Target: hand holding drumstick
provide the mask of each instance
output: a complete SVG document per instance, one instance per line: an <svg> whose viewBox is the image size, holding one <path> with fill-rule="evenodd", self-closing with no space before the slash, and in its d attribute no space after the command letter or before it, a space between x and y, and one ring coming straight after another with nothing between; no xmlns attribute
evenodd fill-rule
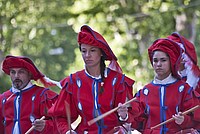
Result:
<svg viewBox="0 0 200 134"><path fill-rule="evenodd" d="M45 119L44 121L45 117L46 116L42 116L40 119L36 119L33 124L32 127L24 134L29 134L31 132L35 129L39 131L42 131L44 129L45 125Z"/></svg>
<svg viewBox="0 0 200 134"><path fill-rule="evenodd" d="M113 109L95 118L89 121L88 120L88 124L89 126L98 121L107 116L116 111L122 106L124 106L130 103L135 100L136 100L136 98L132 98L132 99L126 102L121 105L120 105L117 107L116 107Z"/></svg>
<svg viewBox="0 0 200 134"><path fill-rule="evenodd" d="M196 110L196 109L200 108L200 105L197 105L188 110L182 113L180 113L178 114L185 115L191 112ZM153 127L150 128L153 129L154 129L160 126L170 122L174 120L173 116L172 118L169 119ZM178 124L178 123L177 122L177 124Z"/></svg>

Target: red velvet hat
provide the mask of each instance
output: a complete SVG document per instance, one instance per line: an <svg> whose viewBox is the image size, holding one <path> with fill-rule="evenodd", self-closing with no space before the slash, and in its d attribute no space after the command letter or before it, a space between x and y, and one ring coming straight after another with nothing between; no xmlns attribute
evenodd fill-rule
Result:
<svg viewBox="0 0 200 134"><path fill-rule="evenodd" d="M153 66L153 57L154 51L159 50L163 52L167 53L170 59L171 68L172 72L172 75L177 78L181 78L180 77L178 73L178 68L180 63L182 51L181 47L175 42L169 39L159 39L155 41L154 42L148 49L148 52L151 63Z"/></svg>
<svg viewBox="0 0 200 134"><path fill-rule="evenodd" d="M179 34L178 32L175 32L173 33L166 38L168 38L179 43L179 45L181 45L182 46L184 51L189 58L190 59L186 59L184 57L184 60L186 60L187 63L184 65L188 68L192 68L190 69L192 70L194 75L199 77L200 75L200 70L197 63L198 59L197 61L197 56L194 45L188 40L184 37ZM193 63L190 63L191 62Z"/></svg>
<svg viewBox="0 0 200 134"><path fill-rule="evenodd" d="M6 56L5 60L4 60L2 65L2 69L6 74L10 75L10 68L24 68L28 70L30 73L31 71L32 76L31 80L32 79L36 81L42 77L44 77L44 76L37 68L34 64L28 57L18 56Z"/></svg>
<svg viewBox="0 0 200 134"><path fill-rule="evenodd" d="M185 50L184 50L187 55L188 55L195 65L197 65L197 56L194 45L188 40L184 37L179 34L178 32L175 32L173 33L166 38L168 38L172 40L182 44Z"/></svg>
<svg viewBox="0 0 200 134"><path fill-rule="evenodd" d="M122 72L122 71L118 63L117 62L117 57L116 57L106 41L103 37L102 35L101 35L97 32L93 30L88 26L87 25L83 25L81 28L81 30L78 34L78 41L79 45L84 44L91 45L99 48L103 50L102 51L105 53L105 58L106 60L110 60L111 62L109 66L109 68L110 68L116 71L121 72Z"/></svg>
<svg viewBox="0 0 200 134"><path fill-rule="evenodd" d="M32 75L32 78L31 79L36 81L39 80L43 83L45 87L56 85L59 83L53 83L57 81L54 81L49 79L43 74L39 71L32 61L32 60L27 57L23 56L13 56L9 55L8 57L7 55L2 64L2 69L6 74L10 75L10 69L13 68L24 68L28 70Z"/></svg>

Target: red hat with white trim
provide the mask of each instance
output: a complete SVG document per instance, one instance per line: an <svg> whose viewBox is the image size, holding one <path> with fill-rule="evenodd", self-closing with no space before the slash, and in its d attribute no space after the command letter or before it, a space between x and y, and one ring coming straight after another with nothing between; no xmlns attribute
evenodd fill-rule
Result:
<svg viewBox="0 0 200 134"><path fill-rule="evenodd" d="M177 42L182 47L184 51L183 52L190 58L186 60L191 60L193 64L189 63L191 64L185 64L185 66L190 66L194 74L194 75L199 76L200 76L200 70L197 63L198 62L197 58L197 54L196 53L194 44L192 43L184 37L182 36L177 32L173 32L172 34L167 37L168 38L172 40Z"/></svg>
<svg viewBox="0 0 200 134"><path fill-rule="evenodd" d="M27 57L23 56L13 56L9 55L7 56L6 56L2 64L2 70L8 75L10 75L10 69L13 68L24 68L29 71L32 75L31 79L36 81L39 80L40 80L42 84L46 87L58 85L57 86L59 85L59 81L58 83L55 81L51 80L48 78L43 74L39 71L32 61L32 60Z"/></svg>
<svg viewBox="0 0 200 134"><path fill-rule="evenodd" d="M113 70L117 71L121 73L122 73L122 70L117 62L117 57L116 57L106 41L103 37L102 35L97 32L93 30L88 26L87 25L83 25L81 28L81 30L78 34L78 41L79 45L84 44L90 45L100 48L105 54L105 59L111 61L109 67L110 68Z"/></svg>
<svg viewBox="0 0 200 134"><path fill-rule="evenodd" d="M185 53L188 55L195 65L197 65L197 56L194 45L192 44L194 43L192 43L184 37L179 34L178 32L175 32L173 33L166 38L168 38L172 40L182 44L184 48Z"/></svg>

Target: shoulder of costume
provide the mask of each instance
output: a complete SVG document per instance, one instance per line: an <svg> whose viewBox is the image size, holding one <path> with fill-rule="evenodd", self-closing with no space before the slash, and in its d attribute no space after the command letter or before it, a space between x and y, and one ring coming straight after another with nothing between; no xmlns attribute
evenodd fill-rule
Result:
<svg viewBox="0 0 200 134"><path fill-rule="evenodd" d="M148 88L152 86L154 86L153 81L150 81L152 82L148 83L145 85L144 86L142 89L144 89Z"/></svg>
<svg viewBox="0 0 200 134"><path fill-rule="evenodd" d="M56 98L58 95L57 93L48 88L43 87L36 85L33 86L34 89L32 89L32 92L35 92L39 94L39 95L42 99L41 102L43 100Z"/></svg>
<svg viewBox="0 0 200 134"><path fill-rule="evenodd" d="M130 86L132 86L133 85L135 81L132 79L128 77L124 74L120 73L109 68L108 69L108 75L111 74L111 75L115 75L120 78L121 78L121 82L125 82Z"/></svg>
<svg viewBox="0 0 200 134"><path fill-rule="evenodd" d="M189 87L191 87L189 85L185 80L181 79L176 81L178 82L176 83L179 83L181 85L185 85Z"/></svg>
<svg viewBox="0 0 200 134"><path fill-rule="evenodd" d="M39 95L42 96L47 90L48 92L49 88L41 87L43 86L33 85L31 88L31 90L26 90L29 92L33 92L41 94Z"/></svg>
<svg viewBox="0 0 200 134"><path fill-rule="evenodd" d="M73 82L77 77L78 76L83 76L83 74L85 74L84 68L83 70L78 71L74 73L73 73L66 77L61 80L60 83L62 87L62 88L66 87L68 83L73 83Z"/></svg>
<svg viewBox="0 0 200 134"><path fill-rule="evenodd" d="M1 97L4 97L9 96L13 93L9 90L6 91L1 94Z"/></svg>
<svg viewBox="0 0 200 134"><path fill-rule="evenodd" d="M48 99L50 100L58 97L58 94L55 92L49 89L44 89L42 93L39 95L44 97L41 98L43 98L42 101L44 101Z"/></svg>
<svg viewBox="0 0 200 134"><path fill-rule="evenodd" d="M135 82L135 80L133 80L133 79L126 76L125 77L125 81L128 85L132 86Z"/></svg>

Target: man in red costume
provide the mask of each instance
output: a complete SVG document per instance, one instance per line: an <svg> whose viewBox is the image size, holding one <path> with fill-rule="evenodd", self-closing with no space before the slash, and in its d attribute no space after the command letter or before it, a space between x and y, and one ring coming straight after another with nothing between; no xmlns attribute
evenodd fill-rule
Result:
<svg viewBox="0 0 200 134"><path fill-rule="evenodd" d="M54 103L58 96L55 92L52 91L47 88L42 87L32 84L31 80L36 80L34 81L40 80L45 86L57 84L60 84L56 82L46 78L37 68L34 64L28 57L18 56L6 56L2 64L2 69L6 74L10 76L12 83L12 87L8 90L3 93L0 97L0 120L1 118L0 127L1 128L0 132L1 134L5 133L10 134L23 134L28 131L28 129L32 127L32 125L35 127L32 133L48 133L48 134L56 132L56 130L54 131L53 123L52 119L48 115L48 110ZM41 116L45 116L45 120L40 120Z"/></svg>

